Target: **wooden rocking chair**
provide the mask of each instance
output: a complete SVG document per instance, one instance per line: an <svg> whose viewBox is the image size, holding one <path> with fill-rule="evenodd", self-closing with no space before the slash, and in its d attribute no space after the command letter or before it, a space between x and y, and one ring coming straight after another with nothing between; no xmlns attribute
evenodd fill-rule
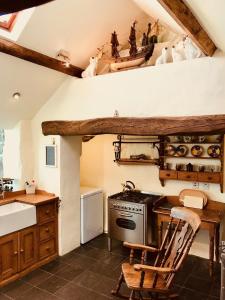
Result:
<svg viewBox="0 0 225 300"><path fill-rule="evenodd" d="M159 249L143 245L133 244L124 242L124 246L131 248L129 263L122 263L122 271L116 289L111 292L115 296L132 300L133 299L170 299L179 297L172 292L171 287L175 274L180 268L189 251L201 223L199 216L191 210L184 207L174 207L171 211L171 219L167 227L162 244ZM158 252L157 256L153 266L150 266L145 264L148 252ZM130 296L124 296L119 293L122 283L125 283L131 291ZM134 252L136 249L141 250L141 264L134 264ZM142 292L147 291L148 298L143 298Z"/></svg>

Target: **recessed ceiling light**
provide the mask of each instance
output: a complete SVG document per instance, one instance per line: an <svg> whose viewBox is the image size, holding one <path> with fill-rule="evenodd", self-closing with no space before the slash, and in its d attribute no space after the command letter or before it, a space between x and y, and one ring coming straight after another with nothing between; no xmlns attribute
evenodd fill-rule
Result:
<svg viewBox="0 0 225 300"><path fill-rule="evenodd" d="M18 92L14 92L16 93L13 93L12 97L16 100L19 100L21 96L22 95Z"/></svg>

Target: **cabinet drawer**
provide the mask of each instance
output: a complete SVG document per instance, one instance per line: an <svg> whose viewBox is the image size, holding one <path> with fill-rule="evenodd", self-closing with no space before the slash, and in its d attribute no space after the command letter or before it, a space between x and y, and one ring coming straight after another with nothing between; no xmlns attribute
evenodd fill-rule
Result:
<svg viewBox="0 0 225 300"><path fill-rule="evenodd" d="M193 181L197 181L198 179L197 173L193 172L178 172L178 180Z"/></svg>
<svg viewBox="0 0 225 300"><path fill-rule="evenodd" d="M56 253L57 249L56 251L56 243L55 239L52 239L48 241L40 244L39 253L39 258L42 259L43 259Z"/></svg>
<svg viewBox="0 0 225 300"><path fill-rule="evenodd" d="M159 175L160 175L160 179L177 179L177 171L173 170L160 170Z"/></svg>
<svg viewBox="0 0 225 300"><path fill-rule="evenodd" d="M39 229L39 240L42 241L43 241L55 236L55 222L53 221L48 223L47 223L40 226Z"/></svg>
<svg viewBox="0 0 225 300"><path fill-rule="evenodd" d="M202 182L209 182L216 183L220 183L221 179L221 174L219 173L213 173L209 172L211 173L203 172L205 173L199 173L198 176L198 180Z"/></svg>
<svg viewBox="0 0 225 300"><path fill-rule="evenodd" d="M56 209L55 202L51 203L50 203L43 205L42 205L38 207L37 208L38 222L42 222L48 220L56 215Z"/></svg>

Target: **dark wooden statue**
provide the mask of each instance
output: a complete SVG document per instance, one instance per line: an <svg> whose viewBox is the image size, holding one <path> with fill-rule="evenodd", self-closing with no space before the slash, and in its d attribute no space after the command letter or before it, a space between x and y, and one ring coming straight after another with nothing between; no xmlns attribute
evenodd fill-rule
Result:
<svg viewBox="0 0 225 300"><path fill-rule="evenodd" d="M136 37L136 31L135 27L136 23L135 21L131 27L129 39L130 47L130 52L129 50L130 56L135 56L137 53Z"/></svg>
<svg viewBox="0 0 225 300"><path fill-rule="evenodd" d="M117 58L120 56L117 48L119 45L119 44L116 32L115 31L112 33L111 40L111 46L112 44L111 53L112 57Z"/></svg>

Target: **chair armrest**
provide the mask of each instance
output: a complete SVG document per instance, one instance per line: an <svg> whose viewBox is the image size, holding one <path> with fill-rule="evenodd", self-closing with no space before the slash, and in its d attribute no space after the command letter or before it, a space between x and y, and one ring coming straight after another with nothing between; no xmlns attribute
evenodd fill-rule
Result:
<svg viewBox="0 0 225 300"><path fill-rule="evenodd" d="M138 271L150 271L160 273L174 273L175 271L174 269L161 267L157 267L145 265L139 264L135 264L134 267L135 270Z"/></svg>
<svg viewBox="0 0 225 300"><path fill-rule="evenodd" d="M134 244L126 242L125 243L124 241L123 246L133 249L145 250L151 252L159 252L159 249L144 245L138 244Z"/></svg>

